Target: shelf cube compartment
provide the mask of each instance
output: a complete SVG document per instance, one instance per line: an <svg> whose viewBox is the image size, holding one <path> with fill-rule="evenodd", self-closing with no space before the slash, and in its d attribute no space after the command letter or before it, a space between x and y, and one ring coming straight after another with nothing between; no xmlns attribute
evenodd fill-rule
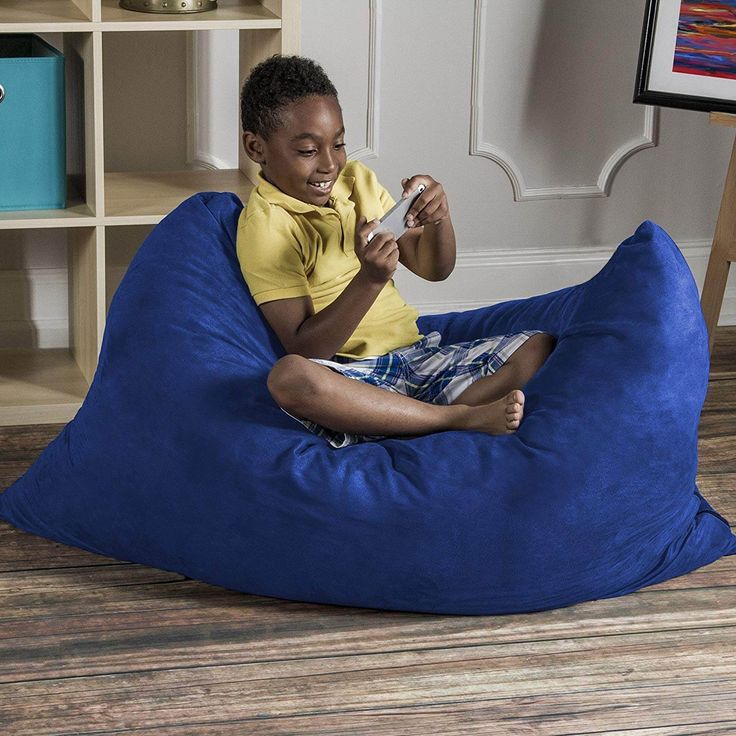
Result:
<svg viewBox="0 0 736 736"><path fill-rule="evenodd" d="M0 158L0 210L64 209L66 202L66 143L64 55L35 34L0 34Z"/></svg>
<svg viewBox="0 0 736 736"><path fill-rule="evenodd" d="M0 292L0 425L66 422L72 418L81 405L92 381L97 363L104 323L103 309L104 287L100 274L104 272L104 240L103 227L0 229L0 269L14 264L20 256L27 267L23 270L9 269Z"/></svg>

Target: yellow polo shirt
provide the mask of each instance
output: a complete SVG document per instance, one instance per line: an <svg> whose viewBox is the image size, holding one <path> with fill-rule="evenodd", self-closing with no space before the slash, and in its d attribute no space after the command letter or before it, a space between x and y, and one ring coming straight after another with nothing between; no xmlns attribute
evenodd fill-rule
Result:
<svg viewBox="0 0 736 736"><path fill-rule="evenodd" d="M287 298L311 295L315 314L335 300L361 268L354 250L355 227L360 215L369 220L380 217L395 204L391 196L380 184L374 172L359 161L348 161L334 184L328 207L313 205L287 195L266 180L259 171L257 184L239 218L236 248L241 270L256 304ZM384 287L353 333L336 354L354 359L383 354L421 339L416 323L419 312L402 300L392 278Z"/></svg>

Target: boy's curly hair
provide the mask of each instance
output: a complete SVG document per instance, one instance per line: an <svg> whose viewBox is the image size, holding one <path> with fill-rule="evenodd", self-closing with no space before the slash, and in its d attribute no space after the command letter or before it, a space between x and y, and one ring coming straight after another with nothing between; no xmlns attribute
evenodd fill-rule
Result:
<svg viewBox="0 0 736 736"><path fill-rule="evenodd" d="M240 100L242 132L250 131L268 139L273 132L284 124L280 114L284 107L290 103L311 95L338 96L335 88L320 65L309 58L298 56L287 56L276 54L255 66L243 85Z"/></svg>

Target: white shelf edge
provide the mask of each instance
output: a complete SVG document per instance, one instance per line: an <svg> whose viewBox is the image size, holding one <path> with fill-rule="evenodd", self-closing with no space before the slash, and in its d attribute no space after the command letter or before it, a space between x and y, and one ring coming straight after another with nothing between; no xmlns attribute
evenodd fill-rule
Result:
<svg viewBox="0 0 736 736"><path fill-rule="evenodd" d="M157 224L166 217L169 213L163 214L139 215L121 215L90 217L66 218L43 218L24 220L14 220L0 221L0 231L19 229L45 229L83 227L110 226Z"/></svg>
<svg viewBox="0 0 736 736"><path fill-rule="evenodd" d="M98 22L86 21L74 22L24 23L0 23L0 33L47 33L70 32L113 32L164 31L179 30L183 31L200 30L256 30L281 29L282 23L281 19L265 20L233 20L211 21L204 20L154 21L128 21L120 22L108 21Z"/></svg>

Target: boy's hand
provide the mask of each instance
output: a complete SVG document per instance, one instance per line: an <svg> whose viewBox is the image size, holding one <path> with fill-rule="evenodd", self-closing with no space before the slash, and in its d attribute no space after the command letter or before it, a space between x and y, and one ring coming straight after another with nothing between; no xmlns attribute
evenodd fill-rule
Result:
<svg viewBox="0 0 736 736"><path fill-rule="evenodd" d="M355 239L355 252L361 264L361 270L372 283L385 284L391 279L396 270L399 259L399 248L394 236L391 232L386 231L378 233L367 243L367 236L380 224L378 219L367 222L365 217L361 216L357 223Z"/></svg>
<svg viewBox="0 0 736 736"><path fill-rule="evenodd" d="M436 225L449 216L449 208L446 195L441 184L428 175L415 175L410 178L402 179L403 192L402 199L408 196L422 183L426 185L426 189L420 194L407 213L406 224L410 227L417 227L431 223Z"/></svg>

